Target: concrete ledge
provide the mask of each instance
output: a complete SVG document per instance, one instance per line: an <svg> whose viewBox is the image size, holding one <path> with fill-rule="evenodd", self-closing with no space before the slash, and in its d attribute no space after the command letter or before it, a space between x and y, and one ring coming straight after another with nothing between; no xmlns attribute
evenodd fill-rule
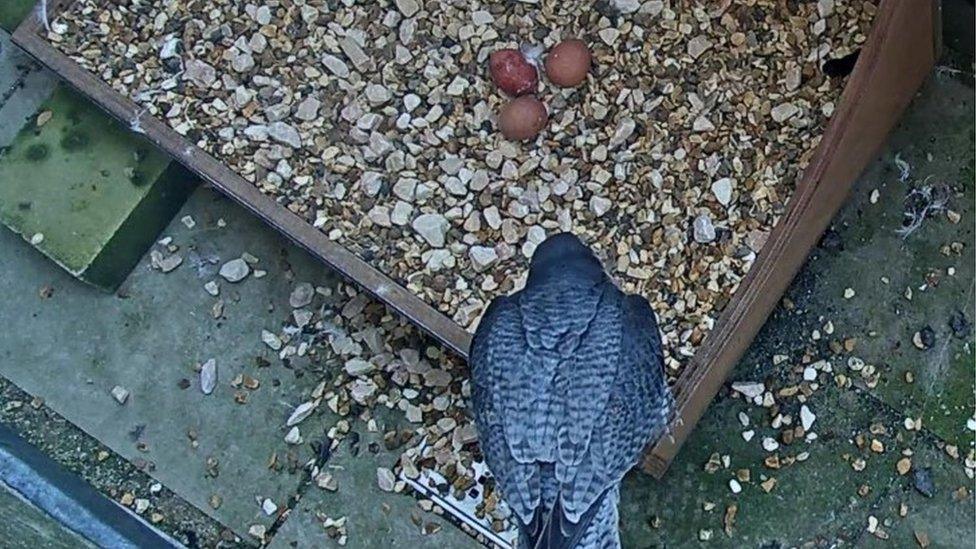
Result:
<svg viewBox="0 0 976 549"><path fill-rule="evenodd" d="M113 290L121 283L195 187L196 180L175 163L169 170L170 161L139 136L124 128L66 86L59 86L0 156L0 221L77 278L107 290Z"/></svg>

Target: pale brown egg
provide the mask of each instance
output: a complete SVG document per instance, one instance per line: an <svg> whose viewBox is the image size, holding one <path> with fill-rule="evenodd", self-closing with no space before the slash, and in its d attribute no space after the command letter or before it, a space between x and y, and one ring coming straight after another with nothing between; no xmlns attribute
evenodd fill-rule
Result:
<svg viewBox="0 0 976 549"><path fill-rule="evenodd" d="M524 95L513 100L503 107L498 117L499 128L505 137L511 140L520 141L532 139L542 130L548 119L548 113L545 105L533 95Z"/></svg>
<svg viewBox="0 0 976 549"><path fill-rule="evenodd" d="M584 81L591 67L592 59L591 52L583 41L576 39L569 39L561 42L554 47L546 57L545 62L546 73L550 81L561 87L573 87Z"/></svg>

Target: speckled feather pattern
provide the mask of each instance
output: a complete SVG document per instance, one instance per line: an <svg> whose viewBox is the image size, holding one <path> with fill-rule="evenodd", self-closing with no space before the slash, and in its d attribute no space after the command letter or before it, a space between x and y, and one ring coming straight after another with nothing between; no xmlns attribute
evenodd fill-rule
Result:
<svg viewBox="0 0 976 549"><path fill-rule="evenodd" d="M579 534L578 547L619 547L616 508L622 476L635 465L648 441L664 432L674 404L665 382L660 338L653 311L643 298L622 294L606 277L599 281L574 279L572 272L531 282L520 292L495 300L488 309L475 336L471 356L474 412L487 462L497 480L505 498L524 527L550 512L558 497L563 523L576 527L587 512L594 509L592 521Z"/></svg>

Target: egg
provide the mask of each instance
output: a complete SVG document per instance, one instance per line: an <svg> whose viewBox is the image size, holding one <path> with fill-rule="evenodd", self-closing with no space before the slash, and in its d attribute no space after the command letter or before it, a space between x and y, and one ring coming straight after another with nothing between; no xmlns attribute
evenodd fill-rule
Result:
<svg viewBox="0 0 976 549"><path fill-rule="evenodd" d="M499 127L504 136L510 140L521 141L533 139L542 129L546 125L548 118L548 112L543 102L531 95L525 95L512 100L502 108L498 118Z"/></svg>
<svg viewBox="0 0 976 549"><path fill-rule="evenodd" d="M546 57L545 66L547 77L556 85L562 87L573 87L584 81L591 67L592 55L585 43L577 39L569 39L561 42L554 47Z"/></svg>
<svg viewBox="0 0 976 549"><path fill-rule="evenodd" d="M501 90L510 95L517 97L534 91L538 81L538 71L518 49L502 49L492 53L489 60L489 69L492 80Z"/></svg>

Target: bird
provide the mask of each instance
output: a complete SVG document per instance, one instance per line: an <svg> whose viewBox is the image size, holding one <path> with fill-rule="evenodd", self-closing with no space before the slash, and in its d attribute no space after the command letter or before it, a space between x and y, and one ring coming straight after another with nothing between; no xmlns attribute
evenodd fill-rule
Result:
<svg viewBox="0 0 976 549"><path fill-rule="evenodd" d="M469 352L472 412L486 464L518 528L519 547L526 549L604 549L620 547L617 509L623 476L637 463L646 445L664 434L673 415L674 400L665 378L661 337L654 312L645 297L622 292L606 274L596 255L576 236L568 232L549 236L533 253L525 286L515 293L492 300L476 329Z"/></svg>

